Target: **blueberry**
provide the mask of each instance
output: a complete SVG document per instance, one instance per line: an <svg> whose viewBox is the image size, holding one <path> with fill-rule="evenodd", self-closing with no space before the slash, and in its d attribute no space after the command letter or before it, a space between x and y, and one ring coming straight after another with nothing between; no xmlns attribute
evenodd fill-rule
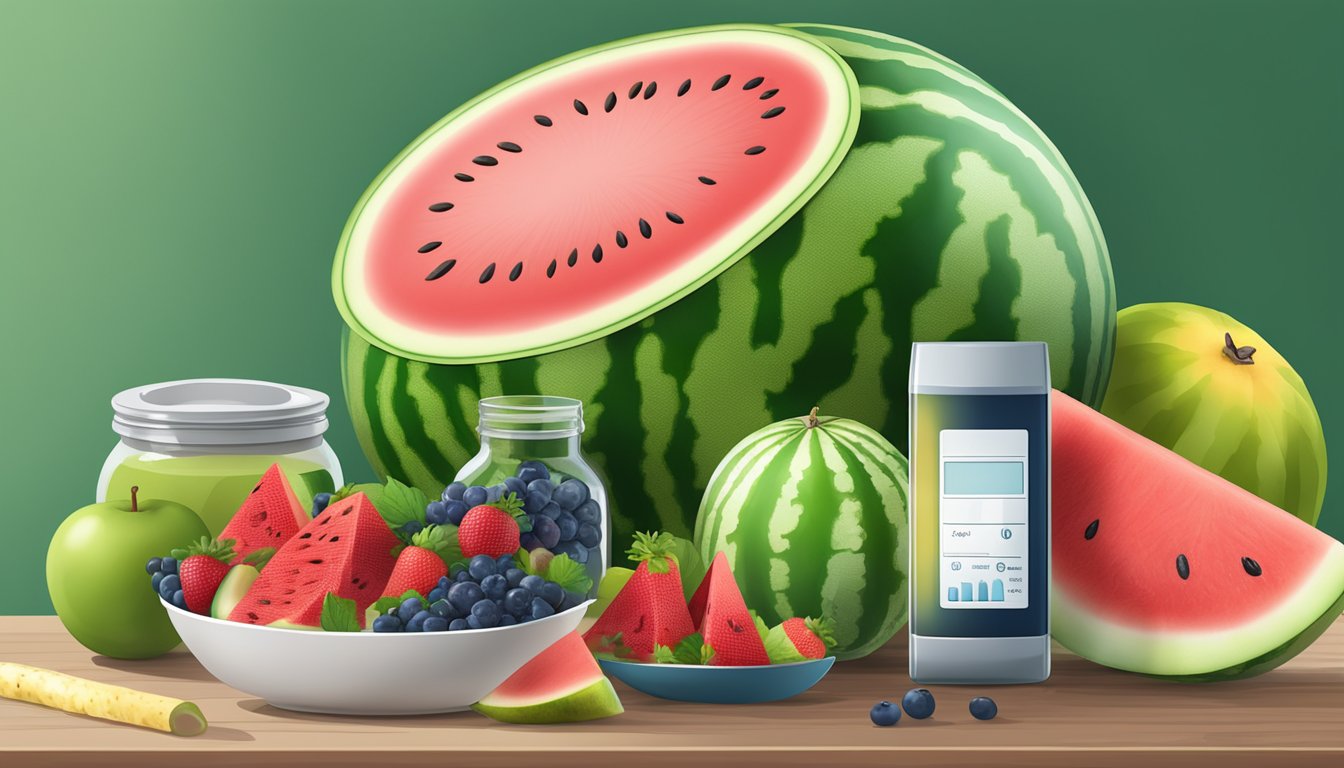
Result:
<svg viewBox="0 0 1344 768"><path fill-rule="evenodd" d="M428 602L433 603L443 599L446 597L446 589L437 586L425 596Z"/></svg>
<svg viewBox="0 0 1344 768"><path fill-rule="evenodd" d="M599 545L601 535L599 530L591 524L584 523L580 524L576 536L576 540L584 546L590 549Z"/></svg>
<svg viewBox="0 0 1344 768"><path fill-rule="evenodd" d="M402 624L400 620L396 615L385 614L377 617L374 621L372 627L373 631L382 633L389 632L399 632L402 628Z"/></svg>
<svg viewBox="0 0 1344 768"><path fill-rule="evenodd" d="M174 606L184 610L187 608L183 590L179 589L172 594L170 601Z"/></svg>
<svg viewBox="0 0 1344 768"><path fill-rule="evenodd" d="M529 612L530 608L530 604L533 596L530 591L520 588L514 588L507 591L504 600L504 605L506 612L515 616L520 617Z"/></svg>
<svg viewBox="0 0 1344 768"><path fill-rule="evenodd" d="M181 583L180 578L176 573L166 575L160 582L159 587L159 594L166 600L170 600L174 592L181 590Z"/></svg>
<svg viewBox="0 0 1344 768"><path fill-rule="evenodd" d="M437 588L444 590L446 597L446 592L451 586L453 582L451 578L447 576L442 576L437 583Z"/></svg>
<svg viewBox="0 0 1344 768"><path fill-rule="evenodd" d="M526 590L535 596L540 596L546 582L542 577L533 574L529 574L520 580L520 588Z"/></svg>
<svg viewBox="0 0 1344 768"><path fill-rule="evenodd" d="M588 524L600 529L601 525L601 509L595 500L590 499L578 507L573 513L577 520L582 524Z"/></svg>
<svg viewBox="0 0 1344 768"><path fill-rule="evenodd" d="M586 564L589 559L589 549L577 541L565 541L557 545L553 550L557 554L567 554L571 560L581 564Z"/></svg>
<svg viewBox="0 0 1344 768"><path fill-rule="evenodd" d="M561 541L570 541L575 539L577 535L579 524L572 514L568 512L562 512L555 521L559 528Z"/></svg>
<svg viewBox="0 0 1344 768"><path fill-rule="evenodd" d="M463 493L461 500L469 509L476 506L486 503L487 496L487 492L485 488L481 486L469 486Z"/></svg>
<svg viewBox="0 0 1344 768"><path fill-rule="evenodd" d="M997 706L993 699L988 697L975 697L970 700L969 707L970 714L977 720L990 720L996 717L998 710Z"/></svg>
<svg viewBox="0 0 1344 768"><path fill-rule="evenodd" d="M151 575L159 573L161 569L162 558L154 557L149 560L146 565L146 572Z"/></svg>
<svg viewBox="0 0 1344 768"><path fill-rule="evenodd" d="M465 582L454 585L448 592L448 601L464 616L470 612L473 605L484 598L484 593L480 586L471 582Z"/></svg>
<svg viewBox="0 0 1344 768"><path fill-rule="evenodd" d="M452 501L461 500L466 489L466 485L461 482L455 481L446 486L440 498L445 502Z"/></svg>
<svg viewBox="0 0 1344 768"><path fill-rule="evenodd" d="M466 564L459 561L454 561L449 568L449 575L450 579L455 580L459 573L467 572L468 568Z"/></svg>
<svg viewBox="0 0 1344 768"><path fill-rule="evenodd" d="M534 619L541 619L552 615L555 613L554 609L550 604L540 597L536 597L531 601L530 608L531 617Z"/></svg>
<svg viewBox="0 0 1344 768"><path fill-rule="evenodd" d="M542 547L541 543L537 538L533 532L525 532L520 535L520 546L524 549L529 552Z"/></svg>
<svg viewBox="0 0 1344 768"><path fill-rule="evenodd" d="M898 723L901 717L901 708L888 701L883 700L873 706L870 711L870 718L875 725L885 727L894 725Z"/></svg>
<svg viewBox="0 0 1344 768"><path fill-rule="evenodd" d="M453 618L453 609L451 604L443 597L432 602L429 609L435 616Z"/></svg>
<svg viewBox="0 0 1344 768"><path fill-rule="evenodd" d="M168 574L166 574L160 571L156 571L151 578L151 584L152 588L156 593L159 592L161 583Z"/></svg>
<svg viewBox="0 0 1344 768"><path fill-rule="evenodd" d="M497 574L492 574L481 580L481 587L486 597L492 600L502 600L509 587L506 579L503 575Z"/></svg>
<svg viewBox="0 0 1344 768"><path fill-rule="evenodd" d="M470 583L472 578L469 572L465 569L458 572L454 577L454 583Z"/></svg>
<svg viewBox="0 0 1344 768"><path fill-rule="evenodd" d="M563 598L557 610L560 612L566 611L577 606L587 598L565 590Z"/></svg>
<svg viewBox="0 0 1344 768"><path fill-rule="evenodd" d="M469 508L462 500L454 500L445 503L445 518L447 523L454 525L460 525Z"/></svg>
<svg viewBox="0 0 1344 768"><path fill-rule="evenodd" d="M926 719L934 713L935 707L935 701L931 692L923 687L909 690L903 697L902 706L906 714L916 719Z"/></svg>
<svg viewBox="0 0 1344 768"><path fill-rule="evenodd" d="M518 587L523 579L527 574L522 569L515 567L510 567L504 574L510 588Z"/></svg>
<svg viewBox="0 0 1344 768"><path fill-rule="evenodd" d="M512 493L521 499L527 491L527 484L517 477L508 477L503 480L503 485L505 493Z"/></svg>
<svg viewBox="0 0 1344 768"><path fill-rule="evenodd" d="M556 488L552 498L563 510L572 511L576 509L590 498L588 486L581 481L572 478L564 481Z"/></svg>
<svg viewBox="0 0 1344 768"><path fill-rule="evenodd" d="M430 524L437 525L441 525L448 522L446 506L443 501L432 501L426 505L425 515L426 521Z"/></svg>
<svg viewBox="0 0 1344 768"><path fill-rule="evenodd" d="M425 621L434 615L426 610L421 610L412 617L406 625L406 631L411 632L418 632L423 631L423 626Z"/></svg>
<svg viewBox="0 0 1344 768"><path fill-rule="evenodd" d="M552 501L542 507L538 514L553 520L559 516L562 511L558 504Z"/></svg>
<svg viewBox="0 0 1344 768"><path fill-rule="evenodd" d="M537 516L532 533L543 548L554 549L561 539L561 530L556 521L548 517Z"/></svg>
<svg viewBox="0 0 1344 768"><path fill-rule="evenodd" d="M448 631L461 631L470 628L468 622L465 618L458 618L450 621L448 627Z"/></svg>
<svg viewBox="0 0 1344 768"><path fill-rule="evenodd" d="M554 608L559 608L564 598L564 590L557 584L549 581L544 583L540 596Z"/></svg>
<svg viewBox="0 0 1344 768"><path fill-rule="evenodd" d="M422 628L424 632L442 632L447 631L449 624L449 619L441 616L433 615L423 621Z"/></svg>
<svg viewBox="0 0 1344 768"><path fill-rule="evenodd" d="M487 498L486 503L492 504L499 501L502 498L504 490L502 485L495 485L487 487Z"/></svg>
<svg viewBox="0 0 1344 768"><path fill-rule="evenodd" d="M418 598L414 597L410 597L403 601L397 608L398 615L404 622L418 613L424 608L422 601Z"/></svg>
<svg viewBox="0 0 1344 768"><path fill-rule="evenodd" d="M546 466L541 462L533 460L521 462L515 475L520 479L529 484L534 480L539 479L550 479L550 473Z"/></svg>
<svg viewBox="0 0 1344 768"><path fill-rule="evenodd" d="M479 622L479 620L473 615L468 615L466 618L468 628L473 629L480 629L485 628Z"/></svg>
<svg viewBox="0 0 1344 768"><path fill-rule="evenodd" d="M331 493L322 492L314 495L312 503L312 517L318 517L330 504L332 497Z"/></svg>
<svg viewBox="0 0 1344 768"><path fill-rule="evenodd" d="M499 622L500 614L498 606L491 600L481 600L473 605L471 611L471 615L481 627L486 628L497 626Z"/></svg>
<svg viewBox="0 0 1344 768"><path fill-rule="evenodd" d="M533 491L528 491L523 497L523 511L531 515L539 514L544 507L550 502L550 496Z"/></svg>
<svg viewBox="0 0 1344 768"><path fill-rule="evenodd" d="M496 561L496 572L502 575L515 566L514 556L511 552L510 554L501 555Z"/></svg>
<svg viewBox="0 0 1344 768"><path fill-rule="evenodd" d="M556 487L549 479L536 479L531 482L526 484L526 490L544 496L547 501L551 500Z"/></svg>
<svg viewBox="0 0 1344 768"><path fill-rule="evenodd" d="M160 561L160 570L166 574L176 574L178 571L178 564L176 559L172 557L163 557Z"/></svg>
<svg viewBox="0 0 1344 768"><path fill-rule="evenodd" d="M504 614L500 616L498 625L502 627L515 625L520 622L515 616L508 614Z"/></svg>
<svg viewBox="0 0 1344 768"><path fill-rule="evenodd" d="M495 574L497 569L497 564L493 557L483 554L478 554L472 558L469 564L469 571L473 579L480 581L486 577Z"/></svg>
<svg viewBox="0 0 1344 768"><path fill-rule="evenodd" d="M423 530L424 524L417 520L409 520L401 526L400 530L408 535L412 535Z"/></svg>

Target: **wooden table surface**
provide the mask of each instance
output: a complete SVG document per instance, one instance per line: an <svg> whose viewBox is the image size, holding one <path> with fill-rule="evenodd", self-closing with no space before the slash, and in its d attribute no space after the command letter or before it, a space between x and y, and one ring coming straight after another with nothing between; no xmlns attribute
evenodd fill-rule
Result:
<svg viewBox="0 0 1344 768"><path fill-rule="evenodd" d="M178 651L156 660L129 662L94 656L68 637L55 617L0 617L0 660L17 661L197 702L211 724L203 736L183 738L71 715L24 703L0 700L0 766L56 765L145 766L370 765L511 766L718 765L841 765L1134 766L1344 766L1344 618L1312 647L1280 669L1252 680L1197 686L1153 680L1104 669L1056 648L1053 678L1041 685L973 688L934 685L938 709L929 721L902 720L895 728L875 728L866 717L870 705L883 698L897 700L912 684L907 675L904 633L869 658L837 665L817 687L796 699L768 705L716 706L679 703L650 698L616 683L627 713L594 723L554 726L499 725L473 713L416 717L366 718L287 713L218 683L187 653ZM966 711L970 696L992 694L1001 712L995 721L975 722Z"/></svg>

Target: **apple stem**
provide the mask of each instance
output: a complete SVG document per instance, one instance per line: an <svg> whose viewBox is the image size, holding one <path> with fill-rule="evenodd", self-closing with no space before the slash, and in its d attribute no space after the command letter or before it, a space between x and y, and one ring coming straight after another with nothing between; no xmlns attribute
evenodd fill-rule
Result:
<svg viewBox="0 0 1344 768"><path fill-rule="evenodd" d="M1254 364L1253 355L1256 351L1256 347L1246 346L1239 347L1234 343L1230 333L1225 333L1223 352L1232 362L1241 365L1250 365Z"/></svg>
<svg viewBox="0 0 1344 768"><path fill-rule="evenodd" d="M138 486L132 486L130 490L131 496L131 512L138 512Z"/></svg>

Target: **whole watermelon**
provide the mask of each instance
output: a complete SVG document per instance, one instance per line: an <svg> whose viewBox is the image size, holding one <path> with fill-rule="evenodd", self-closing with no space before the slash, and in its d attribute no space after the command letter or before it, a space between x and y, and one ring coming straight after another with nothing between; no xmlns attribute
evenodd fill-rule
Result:
<svg viewBox="0 0 1344 768"><path fill-rule="evenodd" d="M852 420L818 416L815 409L810 416L784 420L751 434L731 450L714 473L699 510L694 539L706 563L718 552L725 553L747 604L772 626L792 617L828 618L836 622L834 654L841 660L862 657L882 646L905 624L907 613L908 503L907 462L900 452L877 432Z"/></svg>
<svg viewBox="0 0 1344 768"><path fill-rule="evenodd" d="M615 551L638 530L662 530L688 536L703 492L717 463L739 439L766 424L819 407L872 425L897 446L906 445L906 396L911 341L1041 339L1049 343L1054 385L1088 404L1099 405L1109 375L1116 313L1111 267L1100 227L1077 181L1054 146L1018 109L975 75L926 48L878 33L818 25L799 25L837 51L857 75L863 105L856 140L835 173L803 209L747 256L699 289L651 316L597 340L542 355L475 365L430 365L393 355L346 331L343 356L345 392L357 435L373 467L435 495L477 449L476 406L481 396L537 392L574 397L587 403L584 448L610 479Z"/></svg>

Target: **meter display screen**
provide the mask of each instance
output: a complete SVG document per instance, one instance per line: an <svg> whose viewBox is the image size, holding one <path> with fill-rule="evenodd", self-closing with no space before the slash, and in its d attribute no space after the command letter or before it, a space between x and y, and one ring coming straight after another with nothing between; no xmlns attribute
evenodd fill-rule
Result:
<svg viewBox="0 0 1344 768"><path fill-rule="evenodd" d="M1028 607L1028 503L1027 470L1028 434L1027 430L942 430L939 434L940 607L947 609L1019 609Z"/></svg>

